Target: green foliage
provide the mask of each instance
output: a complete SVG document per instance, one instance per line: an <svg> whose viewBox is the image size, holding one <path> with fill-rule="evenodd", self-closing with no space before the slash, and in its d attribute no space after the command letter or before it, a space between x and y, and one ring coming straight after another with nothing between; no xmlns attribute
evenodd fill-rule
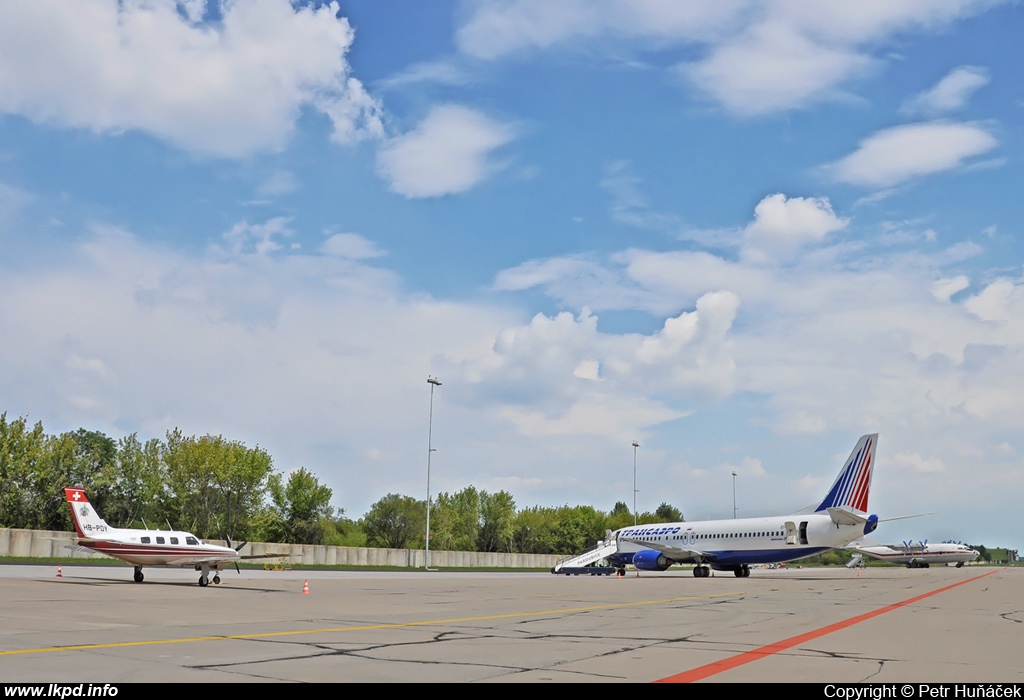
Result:
<svg viewBox="0 0 1024 700"><path fill-rule="evenodd" d="M275 536L274 541L303 544L320 544L325 540L327 524L333 516L333 509L329 504L333 490L319 482L315 475L303 468L290 474L287 484L282 486L280 475L274 474L268 480L268 489L274 507L272 514L261 514L261 531Z"/></svg>
<svg viewBox="0 0 1024 700"><path fill-rule="evenodd" d="M49 481L42 474L45 467L44 451L47 439L40 422L30 429L23 417L8 422L6 411L0 415L0 525L5 527L26 528L38 527L36 516L39 511L39 481Z"/></svg>
<svg viewBox="0 0 1024 700"><path fill-rule="evenodd" d="M481 524L478 536L477 547L478 551L495 552L511 552L514 533L516 509L515 502L511 494L503 490L493 494L481 493Z"/></svg>
<svg viewBox="0 0 1024 700"><path fill-rule="evenodd" d="M513 551L543 554L571 554L588 548L604 537L606 526L606 515L590 506L571 506L565 505L557 508L537 507L520 511L514 519L512 541Z"/></svg>
<svg viewBox="0 0 1024 700"><path fill-rule="evenodd" d="M334 546L357 547L368 547L366 534L362 528L361 523L353 521L341 515L324 521L324 544Z"/></svg>
<svg viewBox="0 0 1024 700"><path fill-rule="evenodd" d="M372 547L424 549L423 538L425 531L426 502L417 500L412 497L395 494L389 494L372 505L368 513L364 516L361 527L366 534L367 545Z"/></svg>
<svg viewBox="0 0 1024 700"><path fill-rule="evenodd" d="M475 551L481 520L481 493L472 485L455 494L440 493L431 505L431 530L432 534L431 547L442 550L465 551Z"/></svg>
<svg viewBox="0 0 1024 700"><path fill-rule="evenodd" d="M261 448L248 448L238 442L226 440L222 436L185 437L176 429L168 432L164 455L169 509L179 527L187 527L200 537L229 537L233 539L248 539L250 521L263 503L273 469L272 458Z"/></svg>
<svg viewBox="0 0 1024 700"><path fill-rule="evenodd" d="M684 521L683 513L679 509L663 501L656 510L654 515L660 519L658 522L680 522Z"/></svg>

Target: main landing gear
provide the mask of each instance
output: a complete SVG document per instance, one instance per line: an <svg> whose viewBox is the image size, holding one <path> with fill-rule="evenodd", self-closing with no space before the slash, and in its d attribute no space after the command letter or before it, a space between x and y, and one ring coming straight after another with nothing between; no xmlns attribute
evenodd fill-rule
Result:
<svg viewBox="0 0 1024 700"><path fill-rule="evenodd" d="M144 575L143 575L141 566L136 566L134 569L134 581L137 583L142 583L144 579Z"/></svg>
<svg viewBox="0 0 1024 700"><path fill-rule="evenodd" d="M694 577L701 578L710 576L710 568L705 565L698 565L694 567L693 572Z"/></svg>
<svg viewBox="0 0 1024 700"><path fill-rule="evenodd" d="M210 566L207 564L201 564L196 567L197 570L201 570L201 574L198 581L199 587L207 587L211 581L210 575ZM215 568L211 583L218 584L222 583L218 572Z"/></svg>
<svg viewBox="0 0 1024 700"><path fill-rule="evenodd" d="M744 564L739 566L734 569L734 575L737 577L750 577L750 569L748 564Z"/></svg>

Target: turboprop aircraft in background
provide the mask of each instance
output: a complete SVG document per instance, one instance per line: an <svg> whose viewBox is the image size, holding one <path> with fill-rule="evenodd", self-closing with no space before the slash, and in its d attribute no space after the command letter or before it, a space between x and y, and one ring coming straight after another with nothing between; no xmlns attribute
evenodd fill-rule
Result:
<svg viewBox="0 0 1024 700"><path fill-rule="evenodd" d="M653 524L627 527L612 533L594 549L561 562L552 569L552 573L564 573L562 569L578 569L603 559L621 572L630 564L639 570L663 571L675 564L694 564L694 577L708 577L711 569L733 572L737 577L750 576L750 565L792 561L845 545L874 531L880 521L878 517L867 513L869 493L878 435L870 434L860 438L829 491L821 503L796 514L772 517Z"/></svg>
<svg viewBox="0 0 1024 700"><path fill-rule="evenodd" d="M957 568L963 567L964 563L973 562L979 555L978 551L960 543L947 542L929 545L926 539L915 545L906 540L902 545L888 545L865 539L850 543L847 548L861 554L892 563L905 565L909 568L928 568L931 563L956 563Z"/></svg>
<svg viewBox="0 0 1024 700"><path fill-rule="evenodd" d="M282 555L260 555L242 556L239 552L248 543L244 542L234 547L208 544L189 532L117 528L109 526L95 511L82 488L66 487L65 492L77 533L74 543L82 547L113 557L134 565L134 581L140 584L144 579L143 566L191 567L201 572L198 583L203 588L211 582L210 571L214 572L212 579L213 584L220 584L219 570L222 565L232 563L236 569L238 560L277 557Z"/></svg>

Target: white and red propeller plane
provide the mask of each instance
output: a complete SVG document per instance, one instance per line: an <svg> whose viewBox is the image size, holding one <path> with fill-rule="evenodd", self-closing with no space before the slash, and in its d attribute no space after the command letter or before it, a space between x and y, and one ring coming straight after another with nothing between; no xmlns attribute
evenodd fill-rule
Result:
<svg viewBox="0 0 1024 700"><path fill-rule="evenodd" d="M931 563L941 564L954 563L959 568L978 559L979 551L961 543L947 542L929 545L926 539L915 545L908 540L899 545L884 544L867 539L851 542L848 548L859 554L870 556L876 559L904 565L908 568L928 568Z"/></svg>
<svg viewBox="0 0 1024 700"><path fill-rule="evenodd" d="M248 542L232 547L206 543L189 532L140 529L115 528L107 524L96 512L82 488L66 487L65 492L76 530L75 544L90 550L113 557L134 565L134 581L140 583L144 580L143 566L192 567L201 572L198 583L202 587L220 583L219 569L223 564L233 564L238 570L238 560L275 557L282 555L262 555L242 556L239 552ZM215 574L210 578L211 570Z"/></svg>

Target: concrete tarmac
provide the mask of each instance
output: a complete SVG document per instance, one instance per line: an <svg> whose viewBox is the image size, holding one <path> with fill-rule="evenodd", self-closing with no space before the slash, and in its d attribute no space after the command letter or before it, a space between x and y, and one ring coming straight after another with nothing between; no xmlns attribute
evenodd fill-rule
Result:
<svg viewBox="0 0 1024 700"><path fill-rule="evenodd" d="M66 566L58 579L55 566L0 566L0 681L11 682L587 682L649 682L667 679L709 682L1024 682L1020 651L1024 633L1024 570L981 567L913 569L892 568L756 570L745 580L717 572L714 578L696 579L687 569L625 577L557 576L546 573L235 571L222 572L223 584L200 589L194 571L148 568L144 584L133 583L131 567Z"/></svg>

